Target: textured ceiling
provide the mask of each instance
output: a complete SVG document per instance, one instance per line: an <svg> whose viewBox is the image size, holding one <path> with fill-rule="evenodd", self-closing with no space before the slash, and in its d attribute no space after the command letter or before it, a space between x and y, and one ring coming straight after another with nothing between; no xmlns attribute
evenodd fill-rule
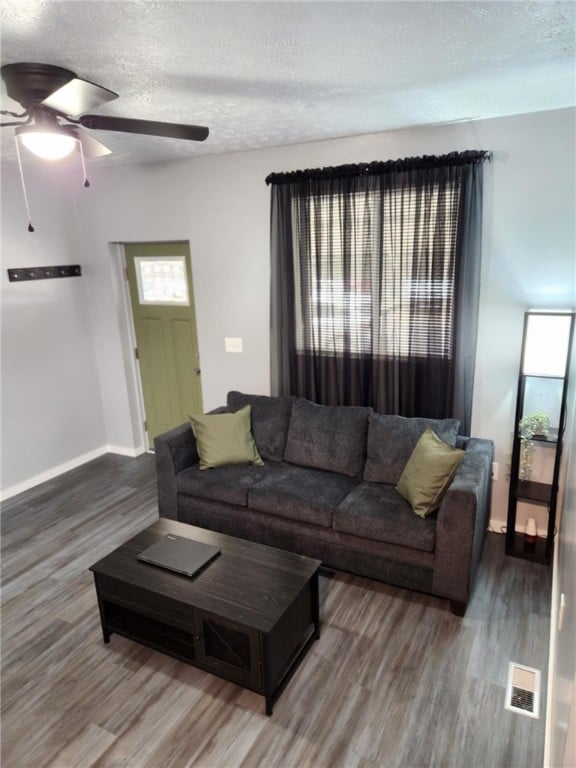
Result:
<svg viewBox="0 0 576 768"><path fill-rule="evenodd" d="M107 132L93 133L113 150L113 155L92 162L100 163L157 161L375 132L406 126L507 115L575 105L575 2L408 2L173 2L169 0L93 1L3 0L0 7L2 64L25 61L57 64L119 93L121 97L98 110L102 114L208 125L211 134L204 144ZM2 129L2 154L6 160L14 157L12 128ZM6 95L2 84L2 109L20 110Z"/></svg>

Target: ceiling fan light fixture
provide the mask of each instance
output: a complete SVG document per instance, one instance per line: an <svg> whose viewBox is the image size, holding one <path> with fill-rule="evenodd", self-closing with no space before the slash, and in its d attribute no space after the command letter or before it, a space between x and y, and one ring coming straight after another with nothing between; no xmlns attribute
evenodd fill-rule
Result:
<svg viewBox="0 0 576 768"><path fill-rule="evenodd" d="M57 128L41 125L33 125L31 126L23 126L16 128L16 136L28 150L40 158L53 161L62 159L71 154L75 148L77 143L77 139L71 135Z"/></svg>

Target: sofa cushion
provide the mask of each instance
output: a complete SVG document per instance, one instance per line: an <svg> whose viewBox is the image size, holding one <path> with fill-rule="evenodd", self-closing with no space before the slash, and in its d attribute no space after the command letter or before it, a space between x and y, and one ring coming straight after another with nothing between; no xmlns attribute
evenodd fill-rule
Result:
<svg viewBox="0 0 576 768"><path fill-rule="evenodd" d="M177 493L193 497L201 498L246 507L248 499L248 490L262 481L266 474L267 466L247 465L236 465L214 468L208 472L201 470L198 464L179 472L176 479Z"/></svg>
<svg viewBox="0 0 576 768"><path fill-rule="evenodd" d="M293 464L324 470L354 477L360 477L365 462L366 440L368 417L372 412L370 408L351 406L322 406L303 399L296 399L293 405L285 454L285 460Z"/></svg>
<svg viewBox="0 0 576 768"><path fill-rule="evenodd" d="M199 465L202 470L226 465L245 464L264 464L258 452L251 430L251 409L248 405L234 413L225 413L201 415L190 415L191 426L195 436L197 448L200 460Z"/></svg>
<svg viewBox="0 0 576 768"><path fill-rule="evenodd" d="M285 465L268 465L268 472L262 482L250 488L248 494L248 508L278 516L324 527L331 527L333 514L338 505L355 486L357 482L345 476L323 471L284 464Z"/></svg>
<svg viewBox="0 0 576 768"><path fill-rule="evenodd" d="M441 440L451 447L455 447L460 422L455 419L431 419L415 417L413 418L391 415L372 414L369 419L367 443L367 458L362 479L372 482L378 482L396 485L419 439L429 426Z"/></svg>
<svg viewBox="0 0 576 768"><path fill-rule="evenodd" d="M236 391L230 391L227 397L227 405L235 411L249 404L252 410L252 429L257 448L263 459L267 461L279 462L283 461L293 401L294 397L274 397L246 394Z"/></svg>
<svg viewBox="0 0 576 768"><path fill-rule="evenodd" d="M421 517L426 517L439 506L444 493L451 482L465 454L464 450L452 448L439 439L431 429L427 428L418 441L402 473L396 489L400 495L410 503L415 513Z"/></svg>
<svg viewBox="0 0 576 768"><path fill-rule="evenodd" d="M435 546L435 535L436 521L434 517L422 519L415 516L410 505L398 493L393 486L389 485L362 482L347 495L334 514L333 525L334 530L351 535L372 540L398 545L431 553Z"/></svg>

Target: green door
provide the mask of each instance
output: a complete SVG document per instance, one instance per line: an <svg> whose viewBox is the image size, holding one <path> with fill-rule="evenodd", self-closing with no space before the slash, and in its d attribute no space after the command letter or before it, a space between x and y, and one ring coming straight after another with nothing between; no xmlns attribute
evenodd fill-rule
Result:
<svg viewBox="0 0 576 768"><path fill-rule="evenodd" d="M187 242L125 244L127 272L136 337L149 446L153 447L154 437L186 421L189 413L203 413L199 359L194 308L190 255Z"/></svg>

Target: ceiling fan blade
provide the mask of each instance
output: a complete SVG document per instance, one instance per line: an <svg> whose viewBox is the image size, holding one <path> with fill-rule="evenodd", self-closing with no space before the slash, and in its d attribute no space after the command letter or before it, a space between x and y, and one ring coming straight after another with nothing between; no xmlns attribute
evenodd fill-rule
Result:
<svg viewBox="0 0 576 768"><path fill-rule="evenodd" d="M42 105L66 115L77 116L90 109L96 108L114 99L118 98L118 94L110 90L86 80L74 78L45 98L41 103Z"/></svg>
<svg viewBox="0 0 576 768"><path fill-rule="evenodd" d="M65 126L66 132L73 136L81 142L84 155L89 158L95 158L105 156L111 154L111 150L107 146L84 131L74 126Z"/></svg>
<svg viewBox="0 0 576 768"><path fill-rule="evenodd" d="M209 129L205 127L190 125L123 118L121 117L90 115L83 115L78 120L83 127L99 130L107 130L140 134L187 140L204 141L209 133Z"/></svg>

